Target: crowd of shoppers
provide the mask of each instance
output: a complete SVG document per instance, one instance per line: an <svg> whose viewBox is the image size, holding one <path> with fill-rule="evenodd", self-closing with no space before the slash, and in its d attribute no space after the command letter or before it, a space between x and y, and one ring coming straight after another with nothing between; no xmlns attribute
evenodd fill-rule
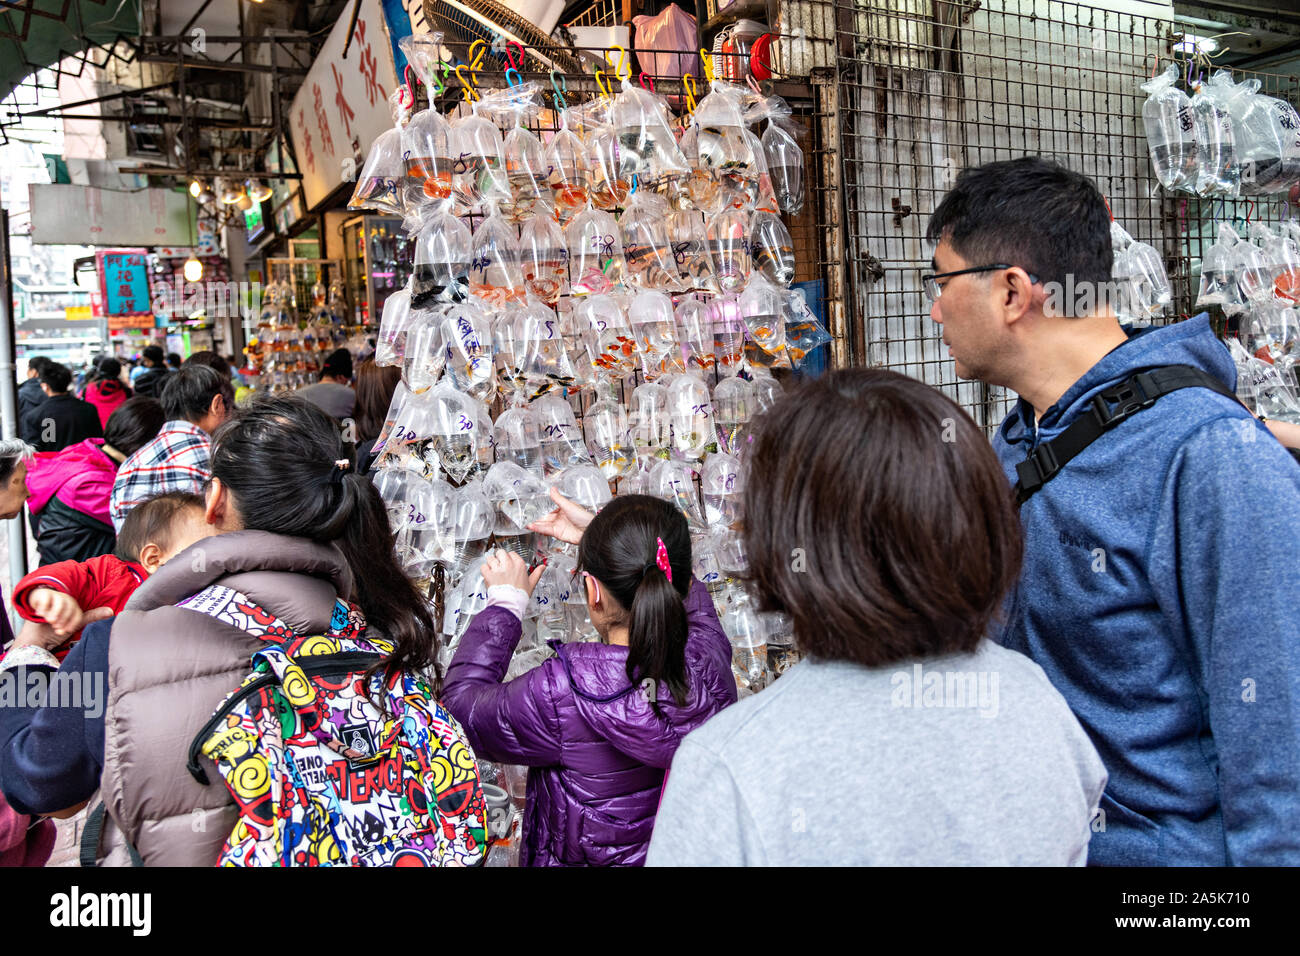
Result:
<svg viewBox="0 0 1300 956"><path fill-rule="evenodd" d="M159 348L126 385L118 361L100 361L79 402L61 365L37 362L19 392L26 442L0 442L0 519L32 509L44 562L10 597L28 621L17 636L0 620L8 650L1 664L46 687L58 672L108 685L107 712L62 706L0 708L0 861L39 864L49 833L37 820L96 804L105 824L91 854L107 864L481 863L488 847L479 759L529 768L521 856L526 865L992 864L1215 865L1300 864L1300 629L1292 606L1299 582L1300 466L1268 428L1234 400L1235 369L1204 316L1137 332L1121 324L1103 296L1050 307L1048 289L1110 280L1110 216L1093 182L1054 163L1032 157L964 171L930 218L932 317L962 376L1012 390L1018 399L992 441L941 391L886 370L840 369L793 389L753 422L743 499L746 590L759 611L786 615L804 659L764 692L737 701L730 644L693 565L689 526L673 504L642 495L619 496L595 515L552 491L556 509L529 529L578 548L578 588L600 642L552 643L552 657L506 680L541 569L499 550L482 563L488 603L471 621L443 677L432 611L399 569L383 503L365 474L401 375L339 351L300 395L257 396L237 407L230 361L200 352L173 371ZM295 746L338 764L298 763L290 812L267 780ZM1136 376L1167 386L1136 411L1121 396ZM273 675L289 691L286 703L258 688Z"/></svg>

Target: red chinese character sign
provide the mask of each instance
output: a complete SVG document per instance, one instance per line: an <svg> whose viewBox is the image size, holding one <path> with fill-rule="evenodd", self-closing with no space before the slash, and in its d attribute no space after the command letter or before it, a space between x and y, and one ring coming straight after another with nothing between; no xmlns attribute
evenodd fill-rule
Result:
<svg viewBox="0 0 1300 956"><path fill-rule="evenodd" d="M342 54L350 18L342 17L332 31L295 98L290 113L290 131L307 206L314 209L338 187L355 176L375 138L393 126L386 100L398 83L381 0L362 0L355 30L346 58Z"/></svg>
<svg viewBox="0 0 1300 956"><path fill-rule="evenodd" d="M103 306L103 314L110 316L152 316L147 253L145 249L102 250L96 254Z"/></svg>

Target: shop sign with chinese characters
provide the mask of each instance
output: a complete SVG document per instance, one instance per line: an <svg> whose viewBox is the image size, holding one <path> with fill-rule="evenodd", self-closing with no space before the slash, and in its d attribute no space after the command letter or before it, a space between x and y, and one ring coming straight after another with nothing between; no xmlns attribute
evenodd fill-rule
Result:
<svg viewBox="0 0 1300 956"><path fill-rule="evenodd" d="M341 17L319 53L290 109L290 131L307 206L313 209L343 182L353 182L373 141L393 125L387 99L398 85L381 0L361 0L360 11L346 59L342 56L351 17Z"/></svg>
<svg viewBox="0 0 1300 956"><path fill-rule="evenodd" d="M103 297L103 312L108 316L152 316L147 253L145 249L100 250L96 256Z"/></svg>

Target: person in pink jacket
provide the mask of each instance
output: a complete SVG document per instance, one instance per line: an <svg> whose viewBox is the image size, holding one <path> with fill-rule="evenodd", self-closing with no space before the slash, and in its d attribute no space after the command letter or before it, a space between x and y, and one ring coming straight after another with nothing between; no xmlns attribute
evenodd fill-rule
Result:
<svg viewBox="0 0 1300 956"><path fill-rule="evenodd" d="M83 398L95 408L98 414L101 426L106 428L109 419L114 411L130 398L132 394L131 389L121 381L121 364L116 358L106 357L98 361L95 370L85 388Z"/></svg>

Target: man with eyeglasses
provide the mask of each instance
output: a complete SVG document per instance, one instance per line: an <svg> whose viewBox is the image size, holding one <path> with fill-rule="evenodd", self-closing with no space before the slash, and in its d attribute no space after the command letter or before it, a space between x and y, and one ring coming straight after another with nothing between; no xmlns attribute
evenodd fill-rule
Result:
<svg viewBox="0 0 1300 956"><path fill-rule="evenodd" d="M1135 332L1121 326L1112 307L1110 217L1104 199L1090 179L1042 158L1030 157L965 170L930 219L927 236L937 246L924 285L958 375L1009 388L1020 397L993 440L1019 503L1027 547L1022 575L1008 606L1000 642L1036 660L1070 704L1101 755L1110 779L1090 841L1090 862L1105 865L1300 864L1300 631L1295 604L1300 588L1300 467L1259 421L1234 399L1235 367L1204 316Z"/></svg>

